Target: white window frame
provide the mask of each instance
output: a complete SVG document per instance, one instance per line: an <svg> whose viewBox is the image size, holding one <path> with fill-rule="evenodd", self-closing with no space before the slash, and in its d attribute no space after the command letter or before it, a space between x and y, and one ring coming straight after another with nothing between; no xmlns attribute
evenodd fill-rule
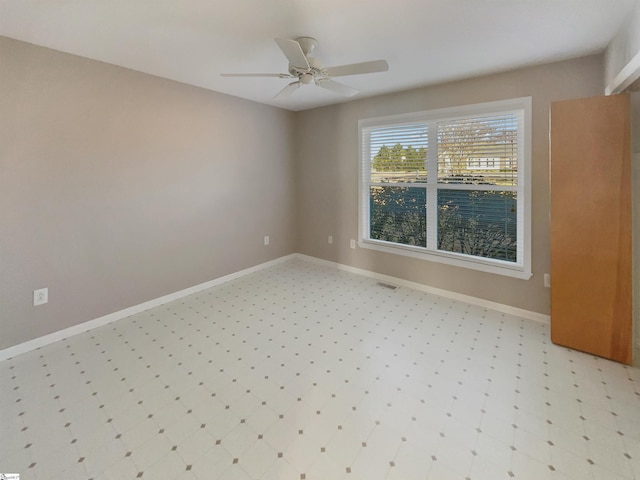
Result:
<svg viewBox="0 0 640 480"><path fill-rule="evenodd" d="M360 166L359 173L359 209L358 245L363 248L400 255L528 280L532 276L531 269L531 110L532 101L530 96L512 99L403 114L364 119L358 121ZM515 112L520 122L518 133L518 177L517 186L513 188L517 195L517 212L518 224L517 235L518 247L517 262L512 262L436 250L437 198L438 188L447 189L447 184L438 184L437 173L434 162L437 157L435 122L468 116ZM368 133L372 128L421 122L429 124L429 168L427 185L427 223L433 217L432 225L427 224L427 247L406 245L369 238L370 232L370 202L371 156ZM457 188L475 190L484 188L477 185L457 185Z"/></svg>

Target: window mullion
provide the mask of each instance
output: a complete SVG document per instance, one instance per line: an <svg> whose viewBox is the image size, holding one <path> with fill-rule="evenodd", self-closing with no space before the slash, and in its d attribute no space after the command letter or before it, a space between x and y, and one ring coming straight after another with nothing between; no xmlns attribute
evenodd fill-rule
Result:
<svg viewBox="0 0 640 480"><path fill-rule="evenodd" d="M438 156L437 135L437 125L435 121L428 124L428 143L429 147L427 152L426 167L428 173L426 214L427 216L427 249L432 250L437 250L437 180L438 176L437 171Z"/></svg>

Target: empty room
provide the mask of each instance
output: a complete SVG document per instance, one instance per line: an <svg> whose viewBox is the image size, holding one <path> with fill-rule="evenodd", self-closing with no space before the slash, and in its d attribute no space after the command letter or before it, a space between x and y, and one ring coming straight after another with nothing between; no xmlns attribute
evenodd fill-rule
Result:
<svg viewBox="0 0 640 480"><path fill-rule="evenodd" d="M272 0L208 1L0 0L0 477L13 480L175 479L180 480L640 480L640 207L640 0Z"/></svg>

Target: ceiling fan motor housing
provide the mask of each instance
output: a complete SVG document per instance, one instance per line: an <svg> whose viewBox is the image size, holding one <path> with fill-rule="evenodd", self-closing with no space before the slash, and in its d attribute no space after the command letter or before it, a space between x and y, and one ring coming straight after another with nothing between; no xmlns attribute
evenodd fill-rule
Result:
<svg viewBox="0 0 640 480"><path fill-rule="evenodd" d="M304 74L300 74L299 79L300 83L306 85L312 83L314 79L314 75L311 73L302 73Z"/></svg>
<svg viewBox="0 0 640 480"><path fill-rule="evenodd" d="M308 57L307 59L309 62L309 68L300 68L293 65L289 64L288 72L293 76L302 78L301 77L306 74L310 74L312 78L318 76L324 77L326 74L324 70L316 59L312 57Z"/></svg>

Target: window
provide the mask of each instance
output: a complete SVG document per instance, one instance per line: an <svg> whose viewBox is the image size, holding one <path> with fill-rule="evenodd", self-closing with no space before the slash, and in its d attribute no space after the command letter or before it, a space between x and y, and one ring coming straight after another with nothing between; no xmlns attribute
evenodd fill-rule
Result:
<svg viewBox="0 0 640 480"><path fill-rule="evenodd" d="M530 134L531 98L518 99L363 120L359 122L361 142L360 247L400 254L521 278L530 278Z"/></svg>

